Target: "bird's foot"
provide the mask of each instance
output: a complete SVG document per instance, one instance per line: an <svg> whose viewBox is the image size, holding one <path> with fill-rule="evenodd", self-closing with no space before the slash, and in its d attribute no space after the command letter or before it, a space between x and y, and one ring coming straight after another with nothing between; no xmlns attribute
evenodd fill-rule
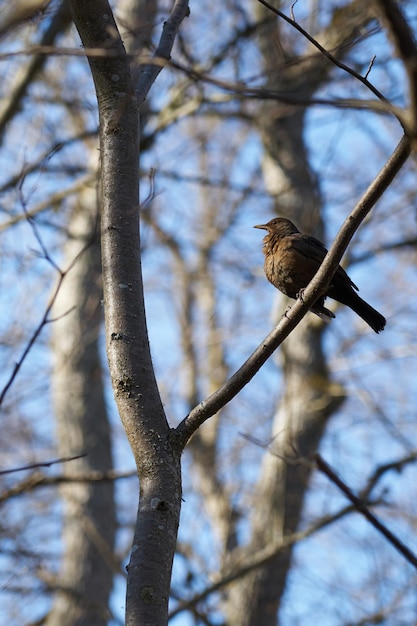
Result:
<svg viewBox="0 0 417 626"><path fill-rule="evenodd" d="M302 288L297 294L297 299L300 299L303 303L304 301L304 296L305 288Z"/></svg>

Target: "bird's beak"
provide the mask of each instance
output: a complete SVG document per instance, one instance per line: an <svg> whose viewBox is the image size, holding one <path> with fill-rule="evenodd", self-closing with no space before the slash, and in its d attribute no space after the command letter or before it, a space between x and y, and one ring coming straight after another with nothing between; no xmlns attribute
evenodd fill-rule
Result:
<svg viewBox="0 0 417 626"><path fill-rule="evenodd" d="M268 226L266 224L263 224L259 225L255 225L254 228L268 230Z"/></svg>

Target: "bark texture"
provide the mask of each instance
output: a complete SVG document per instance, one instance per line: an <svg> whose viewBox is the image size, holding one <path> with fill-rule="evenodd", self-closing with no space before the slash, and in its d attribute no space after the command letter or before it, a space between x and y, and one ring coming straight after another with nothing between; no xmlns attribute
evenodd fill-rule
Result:
<svg viewBox="0 0 417 626"><path fill-rule="evenodd" d="M139 508L128 572L126 615L126 625L153 625L166 623L172 563L175 550L181 499L180 453L173 443L157 387L150 353L145 316L140 258L138 174L139 140L138 108L127 56L108 2L73 0L72 7L76 26L85 48L101 48L109 52L105 57L89 57L99 108L100 134L102 227L101 232L107 354L113 388L119 412L136 461L140 482Z"/></svg>

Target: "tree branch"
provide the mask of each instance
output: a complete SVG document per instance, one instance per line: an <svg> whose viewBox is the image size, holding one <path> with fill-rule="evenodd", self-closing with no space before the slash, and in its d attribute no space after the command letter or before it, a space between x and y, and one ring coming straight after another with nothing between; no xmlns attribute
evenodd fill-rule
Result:
<svg viewBox="0 0 417 626"><path fill-rule="evenodd" d="M295 94L289 94L284 91L279 91L271 89L253 87L218 79L211 76L202 71L185 65L177 61L166 61L156 58L151 63L160 64L163 66L168 65L184 73L196 81L204 82L236 95L241 98L247 98L265 100L276 100L285 104L305 106L314 105L330 106L340 108L344 108L364 110L370 110L382 114L391 114L395 116L402 125L404 111L399 107L395 106L386 99L373 100L369 100L354 98L313 98Z"/></svg>
<svg viewBox="0 0 417 626"><path fill-rule="evenodd" d="M297 532L279 539L256 553L249 561L237 564L226 572L223 572L221 576L210 585L189 599L182 602L175 608L169 614L170 619L182 612L190 609L209 596L214 593L249 574L251 572L261 567L272 558L289 547L306 539L332 524L355 510L353 506L347 506L335 513L324 517L319 520L306 529Z"/></svg>
<svg viewBox="0 0 417 626"><path fill-rule="evenodd" d="M408 23L401 10L399 3L392 0L375 0L375 4L393 42L399 56L403 62L407 74L410 99L410 106L407 117L404 117L404 125L409 135L415 142L417 133L417 47L414 35Z"/></svg>
<svg viewBox="0 0 417 626"><path fill-rule="evenodd" d="M313 45L325 57L335 65L352 76L368 88L378 99L387 104L389 104L389 102L378 89L363 76L345 64L327 50L299 24L293 18L293 16L290 18L281 11L277 9L265 0L257 0L263 5L289 24Z"/></svg>
<svg viewBox="0 0 417 626"><path fill-rule="evenodd" d="M250 380L295 327L313 304L325 291L338 266L349 243L362 222L405 163L410 153L410 144L405 134L393 153L345 221L318 271L308 286L305 290L303 300L298 300L241 367L217 390L205 400L198 404L176 428L176 434L179 438L181 445L185 446L188 440L201 424L232 400Z"/></svg>
<svg viewBox="0 0 417 626"><path fill-rule="evenodd" d="M47 59L47 55L34 53L27 66L23 68L17 73L15 83L11 89L10 98L5 98L0 111L0 141L2 141L4 131L8 122L18 111L29 85L34 79L37 74L43 67ZM71 23L68 0L62 0L56 13L48 25L41 38L40 46L51 46L54 42L58 35L65 31Z"/></svg>
<svg viewBox="0 0 417 626"><path fill-rule="evenodd" d="M146 63L141 69L141 73L136 90L139 107L146 98L149 91L163 67L165 63L155 62L155 59L170 60L172 48L179 28L182 22L189 14L189 4L188 0L175 0L174 4L169 17L165 22L158 47L154 55L154 62Z"/></svg>
<svg viewBox="0 0 417 626"><path fill-rule="evenodd" d="M45 487L58 486L64 484L71 484L109 482L130 478L137 478L137 470L123 471L109 470L105 472L101 471L90 471L77 472L76 474L64 474L52 476L46 476L42 473L36 472L20 482L6 489L0 493L0 504L22 494L26 494L40 488ZM8 470L1 470L0 475L40 467L49 466L53 464L66 462L75 459L81 458L86 455L77 455L79 456L59 459L49 462L37 463Z"/></svg>
<svg viewBox="0 0 417 626"><path fill-rule="evenodd" d="M28 464L23 466L8 469L0 470L0 475L2 475L19 472L21 471L25 471L42 467L49 467L53 465L58 464L64 463L81 458L85 456L85 454L81 454L76 456L64 457L47 461L41 462Z"/></svg>
<svg viewBox="0 0 417 626"><path fill-rule="evenodd" d="M32 217L27 213L22 191L20 186L21 203L24 209L24 213L33 230L35 236L41 249L43 257L58 274L58 280L53 293L47 305L40 321L25 346L21 355L14 365L11 373L7 381L0 392L0 407L1 407L22 366L45 326L54 321L50 316L52 310L67 274L74 266L80 257L88 248L92 244L91 240L87 242L80 252L76 255L68 267L64 270L59 268L50 255L37 230L36 225Z"/></svg>
<svg viewBox="0 0 417 626"><path fill-rule="evenodd" d="M388 541L395 548L404 556L407 561L417 569L417 556L371 512L361 499L354 495L350 489L336 474L320 455L316 453L315 459L318 469L328 477L345 495L355 507Z"/></svg>

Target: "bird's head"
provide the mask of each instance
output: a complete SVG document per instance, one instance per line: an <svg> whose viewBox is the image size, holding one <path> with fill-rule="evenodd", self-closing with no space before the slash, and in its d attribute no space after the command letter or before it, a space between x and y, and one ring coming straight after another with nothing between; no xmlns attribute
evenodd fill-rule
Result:
<svg viewBox="0 0 417 626"><path fill-rule="evenodd" d="M281 217L276 217L278 218L274 218L265 224L255 225L254 228L262 229L267 230L269 235L276 235L282 237L296 233L300 232L296 226L289 220Z"/></svg>

